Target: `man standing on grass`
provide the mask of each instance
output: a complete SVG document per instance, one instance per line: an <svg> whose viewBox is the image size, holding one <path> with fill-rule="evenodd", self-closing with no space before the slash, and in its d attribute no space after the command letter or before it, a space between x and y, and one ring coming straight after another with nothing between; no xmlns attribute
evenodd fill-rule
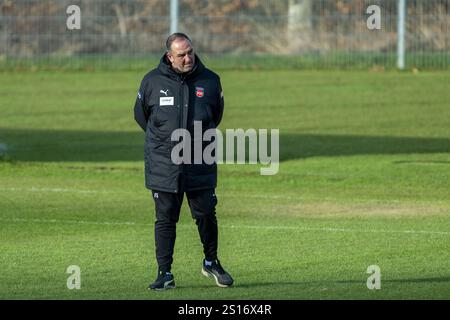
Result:
<svg viewBox="0 0 450 320"><path fill-rule="evenodd" d="M166 41L166 52L161 59L158 67L146 74L141 83L134 109L135 119L139 125L145 132L145 175L146 187L152 191L156 211L155 234L156 256L159 271L157 278L148 289L161 290L175 287L174 277L171 271L176 234L176 228L184 195L186 194L192 216L196 221L205 256L201 271L203 275L213 278L219 287L230 287L233 283L233 279L222 267L217 257L218 239L218 229L215 209L217 202L215 191L217 183L217 163L208 164L203 161L189 161L180 164L172 160L172 148L180 142L171 140L172 133L178 129L186 129L194 140L203 138L194 136L194 121L202 124L202 137L205 130L217 128L221 120L224 107L222 90L219 76L205 67L195 53L190 38L182 33L173 33Z"/></svg>

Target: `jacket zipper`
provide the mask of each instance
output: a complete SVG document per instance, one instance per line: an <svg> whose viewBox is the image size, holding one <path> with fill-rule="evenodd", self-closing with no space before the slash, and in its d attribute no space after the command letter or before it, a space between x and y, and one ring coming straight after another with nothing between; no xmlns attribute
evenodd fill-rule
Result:
<svg viewBox="0 0 450 320"><path fill-rule="evenodd" d="M183 76L180 76L181 89L180 92L179 96L180 100L180 107L179 111L180 113L179 124L179 128L182 128L183 122L183 117L184 99L184 82L185 80Z"/></svg>
<svg viewBox="0 0 450 320"><path fill-rule="evenodd" d="M183 124L184 102L184 86L185 78L182 76L180 76L180 81L181 87L179 95L179 107L180 105L179 112L179 128L183 128ZM180 164L180 168L179 172L180 174L184 174L184 163ZM185 139L183 137L183 143L185 143ZM177 178L180 179L180 176ZM179 183L176 184L179 185ZM184 153L183 156L184 158Z"/></svg>

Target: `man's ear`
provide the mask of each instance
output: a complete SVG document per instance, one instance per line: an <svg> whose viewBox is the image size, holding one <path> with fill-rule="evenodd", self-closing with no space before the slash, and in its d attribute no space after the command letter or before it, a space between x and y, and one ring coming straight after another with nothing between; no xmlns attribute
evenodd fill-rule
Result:
<svg viewBox="0 0 450 320"><path fill-rule="evenodd" d="M170 52L171 51L167 51L166 53L166 57L168 61L173 62L172 59L173 58Z"/></svg>

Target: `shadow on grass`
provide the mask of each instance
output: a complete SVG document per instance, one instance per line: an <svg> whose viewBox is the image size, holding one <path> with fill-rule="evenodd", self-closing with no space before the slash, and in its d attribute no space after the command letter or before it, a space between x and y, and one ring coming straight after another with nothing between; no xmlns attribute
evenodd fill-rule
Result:
<svg viewBox="0 0 450 320"><path fill-rule="evenodd" d="M310 282L304 282L300 281L296 282L288 281L281 281L277 282L260 282L244 283L234 283L230 288L226 288L226 290L236 288L243 288L248 289L246 288L269 287L277 287L282 286L280 287L292 286L296 287L299 286L303 286L308 283L312 283ZM224 290L223 288L215 287L215 283L211 282L212 283L198 285L184 286L177 286L177 288L201 289L205 289L218 288L216 289Z"/></svg>
<svg viewBox="0 0 450 320"><path fill-rule="evenodd" d="M333 284L360 284L363 286L365 286L367 279L362 279L360 280L344 280L338 281L328 280L306 281L285 281L269 282L235 283L232 287L239 288L246 288L269 287L295 287L299 286L303 287L307 285L322 286L329 286ZM382 279L382 283L441 283L450 282L450 276L445 276L441 277L419 278L391 279ZM211 288L211 284L206 284L204 285L189 286L189 288L205 288L203 289Z"/></svg>
<svg viewBox="0 0 450 320"><path fill-rule="evenodd" d="M144 133L137 130L132 132L100 131L79 131L23 129L10 129L0 128L0 142L3 147L3 153L14 161L56 162L61 161L97 162L120 161L139 161L143 160ZM329 156L374 155L380 154L445 153L450 153L450 139L441 138L400 137L378 136L343 135L296 134L284 134L280 133L280 161L312 157ZM396 161L396 164L406 164L411 162ZM449 163L441 160L438 164Z"/></svg>

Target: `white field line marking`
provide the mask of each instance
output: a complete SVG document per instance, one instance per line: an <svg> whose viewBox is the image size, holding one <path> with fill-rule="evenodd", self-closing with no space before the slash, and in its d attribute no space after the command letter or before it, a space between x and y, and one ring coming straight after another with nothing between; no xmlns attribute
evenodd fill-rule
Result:
<svg viewBox="0 0 450 320"><path fill-rule="evenodd" d="M0 188L0 191L19 192L56 193L73 193L96 194L103 194L132 193L134 192L123 190L118 190L114 191L110 190L93 190L85 189L63 188L39 188L35 187L27 188L16 188L12 187L10 188ZM280 196L260 195L246 195L247 198L270 199L299 200L299 197ZM241 197L241 194L231 194L223 195L217 194L218 197L224 196L227 197Z"/></svg>
<svg viewBox="0 0 450 320"><path fill-rule="evenodd" d="M117 193L119 192L115 192L106 190L84 190L80 189L58 188L40 188L33 187L29 188L0 188L0 191L21 192L39 192L46 193L50 192L61 193L88 193L97 194L101 193L104 194Z"/></svg>
<svg viewBox="0 0 450 320"><path fill-rule="evenodd" d="M429 234L450 235L450 231L435 231L413 230L372 230L374 229L367 230L363 230L343 228L311 228L307 227L285 226L256 226L244 225L242 226L228 225L223 227L232 228L238 228L236 229L242 228L255 229L278 230L288 230L311 231L339 232L358 233L390 233L413 234Z"/></svg>
<svg viewBox="0 0 450 320"><path fill-rule="evenodd" d="M143 224L131 222L124 222L116 221L118 222L98 221L73 220L65 219L33 219L13 218L9 219L5 218L0 218L0 221L8 222L12 222L37 223L58 223L77 224L100 225L136 225L149 226L153 224Z"/></svg>
<svg viewBox="0 0 450 320"><path fill-rule="evenodd" d="M306 231L338 232L353 233L380 233L403 234L418 234L441 235L450 235L450 231L435 231L413 230L376 230L369 229L369 230L341 228L314 228L290 226L272 226L242 225L238 226L234 225L221 225L220 228L243 229L249 229L272 230L278 231L281 230ZM150 224L130 222L122 222L118 221L114 222L102 221L67 220L65 219L33 219L13 218L9 219L5 218L0 218L0 221L7 222L41 223L63 223L76 224L99 225L112 225L143 226L152 226L155 224ZM190 225L184 224L179 224L178 227L191 227Z"/></svg>
<svg viewBox="0 0 450 320"><path fill-rule="evenodd" d="M127 194L131 193L135 194L135 191L119 190L93 190L87 189L65 188L40 188L36 187L26 188L16 188L12 187L8 188L1 188L0 186L0 191L15 192L22 192L61 193L70 193L93 194ZM245 195L246 198L284 200L293 200L297 201L302 200L302 196L289 196L267 195ZM242 197L242 193L231 193L223 194L215 193L219 197L231 198ZM353 198L352 202L385 202L384 200L380 200L374 199L368 200L360 199L362 200L354 199ZM321 201L334 201L337 199L331 198L321 198ZM400 203L400 200L389 200L390 203Z"/></svg>
<svg viewBox="0 0 450 320"><path fill-rule="evenodd" d="M108 190L92 190L86 189L64 188L40 188L36 187L26 188L17 188L12 187L8 188L0 188L0 191L21 192L32 192L53 193L51 192L58 193L81 193L104 194L129 193L133 193L132 191L120 190L114 190L116 191ZM300 199L298 197L280 196L250 195L246 195L246 197L255 198L262 198L279 199L296 200ZM237 197L237 196L241 197L241 194L228 194L224 196ZM216 196L223 196L218 194Z"/></svg>
<svg viewBox="0 0 450 320"><path fill-rule="evenodd" d="M129 226L127 225L136 226L155 226L151 223L139 223L123 221L89 221L81 220L59 219L35 219L13 218L0 218L0 221L5 222L31 223L51 223L49 224L56 223L78 224L95 225L108 225ZM179 224L178 223L177 227L181 226L182 227L187 227L187 225Z"/></svg>

